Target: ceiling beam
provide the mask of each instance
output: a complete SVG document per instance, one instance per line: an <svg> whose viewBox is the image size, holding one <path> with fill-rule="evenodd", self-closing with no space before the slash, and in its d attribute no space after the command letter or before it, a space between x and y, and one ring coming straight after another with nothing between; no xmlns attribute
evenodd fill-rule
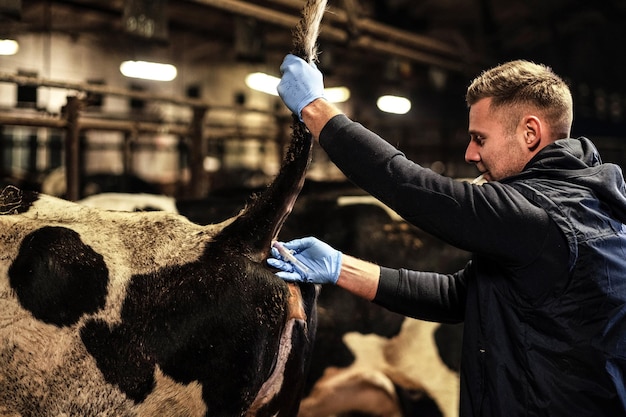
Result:
<svg viewBox="0 0 626 417"><path fill-rule="evenodd" d="M462 71L464 67L461 51L445 43L435 39L395 29L368 19L351 19L350 22L355 22L359 32L356 36L348 30L334 27L329 24L322 23L320 31L320 37L340 44L372 52L401 57L413 61L424 64L437 66L447 70ZM282 12L240 0L187 0L195 3L224 10L237 15L242 15L287 28L294 28L299 20L299 15L294 15ZM347 13L336 10L331 13L327 13L329 20L344 25L349 23ZM289 6L296 6L296 2L285 0L273 0ZM298 7L303 6L298 3Z"/></svg>

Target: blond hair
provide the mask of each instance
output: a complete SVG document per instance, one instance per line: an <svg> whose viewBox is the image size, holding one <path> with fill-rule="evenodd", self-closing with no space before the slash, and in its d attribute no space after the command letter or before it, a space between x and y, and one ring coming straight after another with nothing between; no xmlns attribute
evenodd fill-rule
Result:
<svg viewBox="0 0 626 417"><path fill-rule="evenodd" d="M507 119L513 125L517 123L522 112L531 109L540 113L550 125L553 132L560 138L569 136L573 117L573 103L571 93L567 84L547 66L523 60L515 60L500 65L485 71L475 78L467 89L466 101L469 108L478 101L484 98L492 98L491 107L496 108L506 107L511 112L507 112Z"/></svg>

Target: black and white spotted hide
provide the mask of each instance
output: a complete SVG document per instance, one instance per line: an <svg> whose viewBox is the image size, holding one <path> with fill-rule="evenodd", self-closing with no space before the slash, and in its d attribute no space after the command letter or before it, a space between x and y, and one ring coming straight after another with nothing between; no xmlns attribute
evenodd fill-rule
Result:
<svg viewBox="0 0 626 417"><path fill-rule="evenodd" d="M291 416L296 414L314 327L315 286L290 287L265 267L264 257L246 222L259 220L240 216L215 225L199 226L176 214L161 212L128 213L99 210L8 186L0 196L0 416ZM268 246L275 229L260 242Z"/></svg>

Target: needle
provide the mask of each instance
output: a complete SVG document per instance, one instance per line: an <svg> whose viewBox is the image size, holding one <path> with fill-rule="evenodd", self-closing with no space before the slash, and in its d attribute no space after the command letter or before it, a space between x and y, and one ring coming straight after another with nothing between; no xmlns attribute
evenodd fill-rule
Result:
<svg viewBox="0 0 626 417"><path fill-rule="evenodd" d="M302 272L308 272L309 268L296 258L291 251L287 249L279 242L275 241L272 246L277 249L281 256Z"/></svg>

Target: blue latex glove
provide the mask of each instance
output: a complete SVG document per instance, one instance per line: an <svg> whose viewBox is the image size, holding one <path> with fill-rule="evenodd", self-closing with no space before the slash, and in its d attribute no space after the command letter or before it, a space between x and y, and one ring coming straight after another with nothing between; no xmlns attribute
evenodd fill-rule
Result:
<svg viewBox="0 0 626 417"><path fill-rule="evenodd" d="M301 113L303 108L318 98L324 98L324 92L323 75L314 64L310 64L295 55L288 54L283 61L280 70L283 75L277 87L278 93L285 104L302 122Z"/></svg>
<svg viewBox="0 0 626 417"><path fill-rule="evenodd" d="M275 246L271 249L273 258L268 258L267 263L272 266L281 270L275 274L286 281L322 284L336 284L341 270L342 253L323 242L313 237L307 237L284 243L278 242L278 245L281 245L295 257L297 261L296 263L290 261L283 256Z"/></svg>

